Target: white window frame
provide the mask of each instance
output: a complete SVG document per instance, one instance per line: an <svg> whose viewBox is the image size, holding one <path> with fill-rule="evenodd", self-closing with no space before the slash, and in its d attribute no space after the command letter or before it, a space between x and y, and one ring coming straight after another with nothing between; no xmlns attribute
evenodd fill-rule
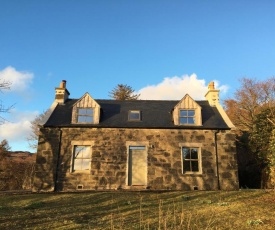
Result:
<svg viewBox="0 0 275 230"><path fill-rule="evenodd" d="M179 124L182 125L195 125L197 124L196 119L197 119L196 114L196 109L179 109ZM187 116L181 116L181 111L187 111ZM188 116L188 113L189 111L193 111L194 112L194 116ZM187 122L185 123L181 123L181 118L186 118L187 120ZM188 123L188 118L192 118L194 122L195 123Z"/></svg>
<svg viewBox="0 0 275 230"><path fill-rule="evenodd" d="M77 123L90 123L94 123L94 121L95 117L94 119L95 108L91 107L77 107ZM91 122L89 121L82 121L84 122L79 121L79 117L81 116L82 117L91 117L92 119L92 121ZM90 114L86 113L82 114L79 113L80 110L92 110L92 113Z"/></svg>
<svg viewBox="0 0 275 230"><path fill-rule="evenodd" d="M129 110L128 115L128 121L141 121L141 111L139 110ZM136 119L134 119L130 117L131 113L134 113L139 115L140 116Z"/></svg>
<svg viewBox="0 0 275 230"><path fill-rule="evenodd" d="M202 162L201 158L202 160L201 153L202 143L180 143L179 145L181 153L181 161L182 173L185 174L200 174L198 175L202 174ZM190 171L185 171L184 169L184 165L183 167L184 163L183 153L182 149L184 148L194 148L198 149L198 169L200 169L196 172Z"/></svg>
<svg viewBox="0 0 275 230"><path fill-rule="evenodd" d="M92 154L92 148L94 144L94 141L71 141L71 157L70 172L73 173L90 173L91 168ZM75 151L75 147L77 146L86 146L90 147L90 160L89 169L87 170L74 170L74 162L75 156L74 158Z"/></svg>

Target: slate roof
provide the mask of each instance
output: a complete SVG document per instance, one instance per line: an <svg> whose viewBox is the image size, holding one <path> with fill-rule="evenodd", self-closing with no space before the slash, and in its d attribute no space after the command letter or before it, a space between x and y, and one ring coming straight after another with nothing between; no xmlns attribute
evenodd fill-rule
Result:
<svg viewBox="0 0 275 230"><path fill-rule="evenodd" d="M172 118L172 113L173 109L180 101L154 100L129 100L127 101L94 99L101 107L99 124L71 124L72 116L72 110L73 106L79 99L68 99L65 104L58 104L57 106L48 120L44 125L44 127L78 127L125 128L159 128L194 129L230 129L226 124L216 108L209 105L208 101L195 101L202 107L202 126L182 126L174 125ZM128 121L128 110L141 110L141 121Z"/></svg>

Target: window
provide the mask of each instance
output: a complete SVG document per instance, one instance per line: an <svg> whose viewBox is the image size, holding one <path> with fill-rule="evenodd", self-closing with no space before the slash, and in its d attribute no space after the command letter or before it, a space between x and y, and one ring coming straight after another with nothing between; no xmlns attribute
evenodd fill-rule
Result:
<svg viewBox="0 0 275 230"><path fill-rule="evenodd" d="M140 117L140 111L136 110L131 110L130 112L129 110L128 119L130 121L140 121L141 120Z"/></svg>
<svg viewBox="0 0 275 230"><path fill-rule="evenodd" d="M72 167L72 171L83 171L88 170L90 169L91 155L91 148L90 146L86 146L76 145L78 146L74 146L73 157Z"/></svg>
<svg viewBox="0 0 275 230"><path fill-rule="evenodd" d="M189 124L194 125L195 123L195 110L180 110L179 119L179 123L181 124L185 124L183 125Z"/></svg>
<svg viewBox="0 0 275 230"><path fill-rule="evenodd" d="M94 121L94 112L93 108L78 108L77 118L77 122L80 123L93 123Z"/></svg>
<svg viewBox="0 0 275 230"><path fill-rule="evenodd" d="M200 168L199 150L199 148L196 148L182 147L182 162L183 172L199 173L201 171Z"/></svg>

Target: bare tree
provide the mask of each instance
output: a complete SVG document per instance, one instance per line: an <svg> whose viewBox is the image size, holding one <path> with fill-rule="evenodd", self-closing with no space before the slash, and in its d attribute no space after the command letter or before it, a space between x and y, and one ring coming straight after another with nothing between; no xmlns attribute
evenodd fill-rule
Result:
<svg viewBox="0 0 275 230"><path fill-rule="evenodd" d="M109 96L114 99L117 100L137 100L139 98L140 94L134 94L135 90L131 88L133 87L126 85L128 84L118 84L110 93L109 91Z"/></svg>
<svg viewBox="0 0 275 230"><path fill-rule="evenodd" d="M39 133L40 128L39 126L44 117L47 112L48 111L46 111L42 113L38 115L37 115L33 121L31 121L31 132L29 136L27 138L28 144L29 142L29 147L36 150L37 149Z"/></svg>
<svg viewBox="0 0 275 230"><path fill-rule="evenodd" d="M252 132L254 127L256 117L262 110L267 108L271 108L275 106L275 77L273 77L264 81L259 81L255 79L243 78L240 80L241 86L239 89L237 89L234 95L235 99L229 99L224 101L225 106L228 114L232 121L239 130L250 132ZM270 121L271 122L274 126L274 121Z"/></svg>
<svg viewBox="0 0 275 230"><path fill-rule="evenodd" d="M11 146L10 148L8 141L5 139L1 141L0 146L0 160L4 159L3 158L7 156L7 153L11 150Z"/></svg>
<svg viewBox="0 0 275 230"><path fill-rule="evenodd" d="M11 82L4 80L0 80L0 91L2 94L4 90L10 90ZM7 107L6 108L3 104L2 100L0 100L0 114L3 113L7 113L12 107L13 106ZM0 117L0 124L4 123L5 119L1 116Z"/></svg>

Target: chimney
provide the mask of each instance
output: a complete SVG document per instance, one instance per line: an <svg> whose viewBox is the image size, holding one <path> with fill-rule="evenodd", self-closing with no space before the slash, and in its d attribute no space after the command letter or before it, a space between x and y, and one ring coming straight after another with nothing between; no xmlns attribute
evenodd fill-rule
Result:
<svg viewBox="0 0 275 230"><path fill-rule="evenodd" d="M208 91L205 96L205 97L208 101L210 105L211 106L215 107L218 103L219 105L219 94L220 90L216 90L215 87L214 82L210 82L208 86Z"/></svg>
<svg viewBox="0 0 275 230"><path fill-rule="evenodd" d="M68 90L66 88L66 80L62 80L60 84L60 87L55 88L55 102L59 103L60 104L64 104L68 98L70 94Z"/></svg>

